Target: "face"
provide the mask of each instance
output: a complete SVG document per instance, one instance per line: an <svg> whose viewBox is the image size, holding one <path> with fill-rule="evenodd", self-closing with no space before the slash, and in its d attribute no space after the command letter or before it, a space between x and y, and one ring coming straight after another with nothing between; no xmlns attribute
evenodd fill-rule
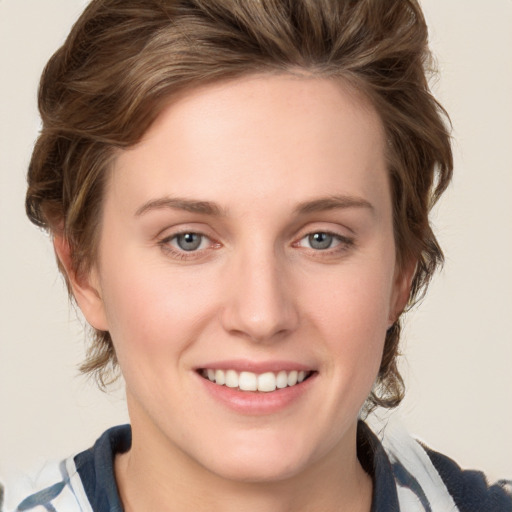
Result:
<svg viewBox="0 0 512 512"><path fill-rule="evenodd" d="M341 457L355 457L355 428L359 411L371 389L379 368L385 335L404 299L404 280L396 270L390 194L384 155L384 135L378 116L366 102L335 81L286 75L251 77L191 90L167 106L140 144L119 154L106 188L98 260L88 282L95 293L78 290L78 300L87 318L97 328L110 331L125 380L135 443L144 438L145 449L177 458L226 478L259 481L286 478Z"/></svg>

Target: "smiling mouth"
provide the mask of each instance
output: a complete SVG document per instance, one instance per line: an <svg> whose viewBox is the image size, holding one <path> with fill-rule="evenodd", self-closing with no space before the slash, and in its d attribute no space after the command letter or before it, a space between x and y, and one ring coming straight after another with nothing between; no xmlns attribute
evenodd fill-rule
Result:
<svg viewBox="0 0 512 512"><path fill-rule="evenodd" d="M269 393L284 388L297 386L312 376L316 372L312 371L294 371L267 372L259 374L247 371L238 372L238 371L231 369L224 370L220 369L200 369L198 372L202 377L217 385L237 389L241 391Z"/></svg>

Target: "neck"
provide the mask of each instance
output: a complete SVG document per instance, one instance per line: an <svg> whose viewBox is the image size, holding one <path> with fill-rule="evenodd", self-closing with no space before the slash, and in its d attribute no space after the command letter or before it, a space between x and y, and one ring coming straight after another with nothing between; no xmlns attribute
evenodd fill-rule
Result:
<svg viewBox="0 0 512 512"><path fill-rule="evenodd" d="M369 512L371 508L372 482L357 460L355 430L351 434L353 448L348 454L340 445L320 460L313 463L305 470L285 479L276 481L250 482L226 479L203 467L174 445L168 443L163 450L161 443L147 442L155 437L146 435L141 438L138 429L134 424L131 450L116 457L115 464L116 478L125 512L134 512L142 510L153 510L179 512L194 510L198 512L259 512L271 510L275 512L302 512L319 509L325 512Z"/></svg>

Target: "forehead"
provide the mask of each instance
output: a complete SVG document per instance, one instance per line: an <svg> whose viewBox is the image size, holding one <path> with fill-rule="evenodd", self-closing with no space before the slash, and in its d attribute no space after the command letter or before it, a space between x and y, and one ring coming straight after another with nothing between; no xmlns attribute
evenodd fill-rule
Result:
<svg viewBox="0 0 512 512"><path fill-rule="evenodd" d="M129 200L134 203L165 195L183 195L206 200L227 200L255 201L268 198L275 189L286 190L286 197L299 202L309 196L334 194L332 187L340 188L335 192L371 196L382 187L387 191L384 152L384 135L379 117L367 100L339 80L299 76L288 74L254 76L198 87L172 99L136 147L121 152L115 162L106 197L113 194L125 203Z"/></svg>

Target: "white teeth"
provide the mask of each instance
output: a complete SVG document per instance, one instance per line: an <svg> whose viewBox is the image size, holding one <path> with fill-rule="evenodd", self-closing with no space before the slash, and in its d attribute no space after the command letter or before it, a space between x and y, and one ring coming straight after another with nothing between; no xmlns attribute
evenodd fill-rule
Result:
<svg viewBox="0 0 512 512"><path fill-rule="evenodd" d="M233 370L227 370L225 373L225 384L227 387L236 388L239 386L239 380L237 372Z"/></svg>
<svg viewBox="0 0 512 512"><path fill-rule="evenodd" d="M255 391L258 389L257 378L256 374L249 372L241 372L239 379L239 389L246 391Z"/></svg>
<svg viewBox="0 0 512 512"><path fill-rule="evenodd" d="M288 375L288 386L292 386L296 384L297 382L298 372L296 371L291 371Z"/></svg>
<svg viewBox="0 0 512 512"><path fill-rule="evenodd" d="M202 369L201 372L202 376L219 385L225 385L231 388L237 388L243 391L273 392L277 389L281 389L293 386L304 381L306 377L312 372L298 371L294 370L289 372L282 370L277 373L271 372L260 374L244 371L239 373L233 369L225 370Z"/></svg>
<svg viewBox="0 0 512 512"><path fill-rule="evenodd" d="M280 389L287 387L288 383L288 377L287 372L283 371L281 371L277 374L276 381L276 387Z"/></svg>
<svg viewBox="0 0 512 512"><path fill-rule="evenodd" d="M275 391L276 387L276 378L275 374L271 372L267 372L258 376L257 381L258 387L258 391L265 392L270 392Z"/></svg>
<svg viewBox="0 0 512 512"><path fill-rule="evenodd" d="M215 382L220 385L224 385L225 383L225 372L222 370L216 370L215 373Z"/></svg>

